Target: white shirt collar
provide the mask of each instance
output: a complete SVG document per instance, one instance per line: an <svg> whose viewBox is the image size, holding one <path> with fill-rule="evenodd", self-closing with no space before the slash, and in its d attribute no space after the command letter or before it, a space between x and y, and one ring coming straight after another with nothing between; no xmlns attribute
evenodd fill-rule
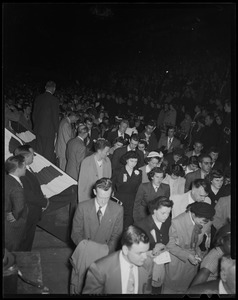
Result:
<svg viewBox="0 0 238 300"><path fill-rule="evenodd" d="M222 280L220 280L219 283L219 295L222 294L228 294L225 288L224 287Z"/></svg>
<svg viewBox="0 0 238 300"><path fill-rule="evenodd" d="M102 215L102 217L105 213L106 207L107 209L107 203L105 206L101 207ZM97 202L95 197L95 201L96 211L97 212L99 208L99 204Z"/></svg>
<svg viewBox="0 0 238 300"><path fill-rule="evenodd" d="M192 218L191 213L190 211L188 212L190 217L193 224L194 226L195 224L195 223Z"/></svg>
<svg viewBox="0 0 238 300"><path fill-rule="evenodd" d="M129 145L127 147L127 151L136 151L134 150L136 149L132 150Z"/></svg>
<svg viewBox="0 0 238 300"><path fill-rule="evenodd" d="M160 186L155 186L152 182L152 187L153 185L154 189L157 189L157 191Z"/></svg>
<svg viewBox="0 0 238 300"><path fill-rule="evenodd" d="M188 201L189 199L188 204L194 203L195 202L192 197L191 195L191 191L190 189L188 196Z"/></svg>
<svg viewBox="0 0 238 300"><path fill-rule="evenodd" d="M160 231L162 224L162 222L157 221L155 217L152 215L152 217L156 225L159 229Z"/></svg>
<svg viewBox="0 0 238 300"><path fill-rule="evenodd" d="M124 134L122 134L118 129L118 134L119 138L121 135L124 139Z"/></svg>
<svg viewBox="0 0 238 300"><path fill-rule="evenodd" d="M83 141L85 140L80 136L76 136Z"/></svg>
<svg viewBox="0 0 238 300"><path fill-rule="evenodd" d="M148 166L147 164L145 169L146 173L150 172L151 171L151 167L150 169L149 164Z"/></svg>
<svg viewBox="0 0 238 300"><path fill-rule="evenodd" d="M23 185L21 181L20 182L20 178L15 175L11 174L8 174L17 180L23 189Z"/></svg>

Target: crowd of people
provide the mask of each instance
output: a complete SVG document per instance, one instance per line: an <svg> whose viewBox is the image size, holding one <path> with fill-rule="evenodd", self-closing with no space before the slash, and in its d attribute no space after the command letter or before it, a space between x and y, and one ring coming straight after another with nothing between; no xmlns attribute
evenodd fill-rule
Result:
<svg viewBox="0 0 238 300"><path fill-rule="evenodd" d="M34 151L43 156L78 182L78 201L72 224L72 238L75 248L71 257L72 270L70 294L144 294L190 294L200 291L219 294L235 294L235 259L231 249L231 211L226 208L232 206L231 187L231 105L228 88L229 66L215 58L202 66L195 64L189 73L189 62L180 57L167 71L166 65L157 66L153 63L154 69L143 72L144 76L133 76L133 67L124 76L118 76L119 70L113 71L101 88L80 86L78 82L67 88L58 90L55 82L47 81L43 95L39 87L28 84L8 88L5 94L5 127L14 132L10 122L18 122L36 136L35 150L29 144L18 147L5 163L5 248L10 251L31 251L36 225L43 211L48 209L49 201L41 192L40 186L29 167L34 158Z"/></svg>

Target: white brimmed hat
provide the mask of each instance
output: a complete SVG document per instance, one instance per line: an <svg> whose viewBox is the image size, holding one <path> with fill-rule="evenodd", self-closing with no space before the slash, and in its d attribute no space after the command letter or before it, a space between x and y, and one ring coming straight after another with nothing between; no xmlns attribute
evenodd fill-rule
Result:
<svg viewBox="0 0 238 300"><path fill-rule="evenodd" d="M163 157L163 153L160 151L159 153L155 151L153 151L149 153L147 157L148 158L154 157L158 157L162 158Z"/></svg>

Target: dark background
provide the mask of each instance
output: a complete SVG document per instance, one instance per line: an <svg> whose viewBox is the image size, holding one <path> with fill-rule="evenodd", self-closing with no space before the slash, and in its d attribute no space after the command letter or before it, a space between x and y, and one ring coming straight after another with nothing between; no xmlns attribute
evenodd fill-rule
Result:
<svg viewBox="0 0 238 300"><path fill-rule="evenodd" d="M231 47L234 42L235 24L235 4L159 4L63 4L29 4L10 4L3 4L3 31L3 69L5 76L12 76L16 73L26 71L32 73L49 72L65 75L77 76L81 69L88 70L109 64L131 61L130 59L159 58L163 55L176 55L180 54L192 55L193 51L197 49L205 51L219 51L230 55Z"/></svg>

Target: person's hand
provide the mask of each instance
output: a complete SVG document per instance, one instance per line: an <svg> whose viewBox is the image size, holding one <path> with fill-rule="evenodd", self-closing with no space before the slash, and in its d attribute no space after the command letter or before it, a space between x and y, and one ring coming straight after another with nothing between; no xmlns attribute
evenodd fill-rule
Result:
<svg viewBox="0 0 238 300"><path fill-rule="evenodd" d="M198 261L195 257L195 255L189 254L189 255L188 259L191 264L196 266L198 263Z"/></svg>
<svg viewBox="0 0 238 300"><path fill-rule="evenodd" d="M8 212L10 213L7 213L7 221L11 222L11 223L16 221L15 217L14 217L12 212Z"/></svg>
<svg viewBox="0 0 238 300"><path fill-rule="evenodd" d="M166 249L166 246L165 245L161 243L157 243L152 251L152 254L155 256L159 255L160 253Z"/></svg>

